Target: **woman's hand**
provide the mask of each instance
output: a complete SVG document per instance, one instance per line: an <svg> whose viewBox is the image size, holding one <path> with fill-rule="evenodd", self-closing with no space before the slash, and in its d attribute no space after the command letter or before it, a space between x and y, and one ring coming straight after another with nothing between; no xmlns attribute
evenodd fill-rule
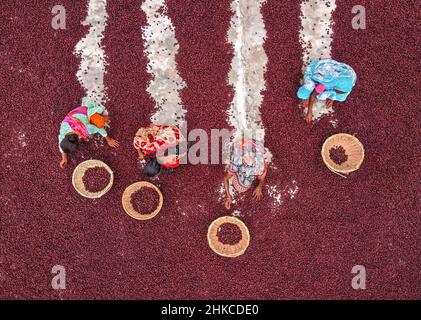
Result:
<svg viewBox="0 0 421 320"><path fill-rule="evenodd" d="M253 193L253 197L255 200L259 200L261 199L263 195L262 192L262 187L263 186L259 185L254 189Z"/></svg>
<svg viewBox="0 0 421 320"><path fill-rule="evenodd" d="M105 139L107 143L110 147L117 148L119 147L119 142L116 140L112 138L107 136L106 138L105 136Z"/></svg>
<svg viewBox="0 0 421 320"><path fill-rule="evenodd" d="M326 107L328 108L332 108L333 107L334 101L333 100L327 99L326 102Z"/></svg>
<svg viewBox="0 0 421 320"><path fill-rule="evenodd" d="M226 173L224 177L224 183L226 198L225 203L225 207L228 211L231 207L232 200L231 195L229 191L229 182L228 182L231 176L230 174Z"/></svg>
<svg viewBox="0 0 421 320"><path fill-rule="evenodd" d="M64 159L63 158L60 162L60 166L63 170L67 165L68 161Z"/></svg>
<svg viewBox="0 0 421 320"><path fill-rule="evenodd" d="M225 207L228 211L231 207L232 200L231 196L227 196L225 202Z"/></svg>

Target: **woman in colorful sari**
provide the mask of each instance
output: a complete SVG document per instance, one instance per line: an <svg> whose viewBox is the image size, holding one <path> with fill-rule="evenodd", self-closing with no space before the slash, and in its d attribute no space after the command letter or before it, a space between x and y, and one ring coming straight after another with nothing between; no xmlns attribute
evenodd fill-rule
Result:
<svg viewBox="0 0 421 320"><path fill-rule="evenodd" d="M304 106L308 108L306 122L311 123L313 114L312 110L315 100L325 100L327 108L333 107L334 101L345 101L355 85L357 78L355 71L349 66L343 63L338 62L334 60L327 59L318 61L314 60L310 62L304 74L304 79L303 84L299 89L297 93L298 98L304 100Z"/></svg>
<svg viewBox="0 0 421 320"><path fill-rule="evenodd" d="M147 176L152 177L158 175L161 171L162 167L170 171L180 166L180 160L185 154L185 152L180 152L180 143L185 142L185 138L181 133L178 127L174 125L160 125L152 124L147 127L140 128L135 135L133 144L135 149L137 150L138 156L141 160L148 159L148 161L144 169Z"/></svg>
<svg viewBox="0 0 421 320"><path fill-rule="evenodd" d="M227 171L224 178L224 183L226 195L225 206L226 209L230 209L232 200L229 190L229 182L231 178L235 190L241 193L249 190L253 183L257 179L258 183L253 192L254 199L259 200L262 196L262 189L267 172L267 165L264 159L265 150L263 144L257 141L248 139L242 139L234 143L232 152L230 162L226 167Z"/></svg>
<svg viewBox="0 0 421 320"><path fill-rule="evenodd" d="M107 122L109 122L109 117L103 114L104 110L99 106L87 99L83 99L81 106L69 112L61 124L58 138L59 144L59 149L62 155L62 158L59 165L63 168L68 164L68 154L77 150L80 141L86 141L91 136L97 133L104 137L109 146L116 148L120 145L114 138L109 137L104 127Z"/></svg>

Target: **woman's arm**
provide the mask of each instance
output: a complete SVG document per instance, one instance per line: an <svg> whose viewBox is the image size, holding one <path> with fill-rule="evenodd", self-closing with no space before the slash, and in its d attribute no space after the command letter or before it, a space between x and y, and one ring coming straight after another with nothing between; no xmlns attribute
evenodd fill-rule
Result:
<svg viewBox="0 0 421 320"><path fill-rule="evenodd" d="M137 151L139 159L143 160L144 159L144 155L141 149L137 149Z"/></svg>
<svg viewBox="0 0 421 320"><path fill-rule="evenodd" d="M68 155L66 153L62 152L62 154L61 152L62 158L60 162L60 167L64 169L66 166L68 162Z"/></svg>
<svg viewBox="0 0 421 320"><path fill-rule="evenodd" d="M230 194L229 191L229 184L228 182L232 175L233 174L231 174L227 172L224 177L224 184L226 196L225 205L225 207L228 211L231 207L232 199Z"/></svg>
<svg viewBox="0 0 421 320"><path fill-rule="evenodd" d="M308 101L307 106L307 112L306 121L309 125L311 123L313 116L313 114L312 109L317 96L318 95L316 91L313 91Z"/></svg>
<svg viewBox="0 0 421 320"><path fill-rule="evenodd" d="M115 139L111 138L108 134L105 128L101 128L94 126L96 125L89 124L86 126L89 133L91 135L97 134L97 133L101 135L110 147L117 148L119 147L119 142Z"/></svg>

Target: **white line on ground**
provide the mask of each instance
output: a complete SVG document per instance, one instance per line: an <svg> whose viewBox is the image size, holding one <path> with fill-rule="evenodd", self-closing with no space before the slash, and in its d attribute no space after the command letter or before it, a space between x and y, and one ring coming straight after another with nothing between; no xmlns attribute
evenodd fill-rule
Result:
<svg viewBox="0 0 421 320"><path fill-rule="evenodd" d="M156 104L156 111L151 118L152 122L158 124L173 124L180 125L184 122L186 110L183 107L179 92L187 86L178 73L175 58L178 51L179 47L175 34L175 29L170 18L166 14L167 8L164 0L145 0L141 7L146 15L148 25L142 29L142 35L144 42L144 50L149 62L147 70L153 77L149 85L147 90L154 100Z"/></svg>
<svg viewBox="0 0 421 320"><path fill-rule="evenodd" d="M90 26L88 34L78 42L75 48L74 54L81 57L81 62L76 75L81 85L85 89L86 97L103 107L107 100L104 84L104 77L106 65L106 57L101 42L104 37L103 33L105 29L108 16L106 9L106 0L89 0L87 17L81 24Z"/></svg>

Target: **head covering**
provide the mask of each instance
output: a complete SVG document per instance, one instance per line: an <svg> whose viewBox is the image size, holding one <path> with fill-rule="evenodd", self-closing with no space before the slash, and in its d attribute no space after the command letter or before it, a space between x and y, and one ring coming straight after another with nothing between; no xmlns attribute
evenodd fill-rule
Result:
<svg viewBox="0 0 421 320"><path fill-rule="evenodd" d="M94 125L99 128L103 128L105 126L106 122L106 118L103 116L97 113L93 113L95 114L91 115L90 120L89 118L90 123Z"/></svg>
<svg viewBox="0 0 421 320"><path fill-rule="evenodd" d="M320 83L315 87L315 91L319 94L326 90L327 88L326 86L321 83Z"/></svg>

